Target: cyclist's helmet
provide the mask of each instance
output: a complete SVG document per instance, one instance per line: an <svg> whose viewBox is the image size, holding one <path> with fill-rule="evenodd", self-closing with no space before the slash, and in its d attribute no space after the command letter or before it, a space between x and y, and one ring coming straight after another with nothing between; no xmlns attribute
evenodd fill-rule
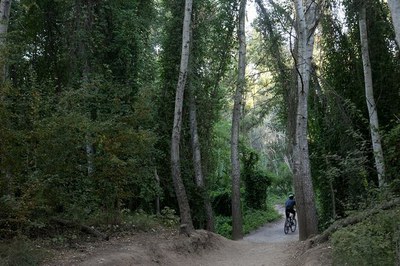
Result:
<svg viewBox="0 0 400 266"><path fill-rule="evenodd" d="M294 194L293 193L289 193L288 197L290 198L288 199L293 199L294 198Z"/></svg>

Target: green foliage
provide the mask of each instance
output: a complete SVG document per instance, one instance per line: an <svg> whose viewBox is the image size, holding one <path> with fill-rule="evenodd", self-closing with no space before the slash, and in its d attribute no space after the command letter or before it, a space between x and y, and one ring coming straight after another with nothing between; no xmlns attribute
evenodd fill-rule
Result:
<svg viewBox="0 0 400 266"><path fill-rule="evenodd" d="M259 210L264 208L266 203L267 193L268 186L272 183L269 177L266 173L257 168L257 164L259 160L259 156L254 150L248 150L243 151L241 160L243 164L242 174L241 175L244 181L245 187L245 192L244 196L246 204L252 209L257 209Z"/></svg>
<svg viewBox="0 0 400 266"><path fill-rule="evenodd" d="M377 176L374 164L371 139L369 130L368 115L365 101L364 82L364 77L360 52L360 38L358 24L358 14L360 6L360 1L342 1L346 16L344 21L337 17L339 5L337 1L331 1L321 18L322 34L322 47L323 55L320 63L316 68L316 73L321 76L312 81L315 90L310 90L309 123L310 145L312 172L318 200L318 210L320 217L320 226L325 227L337 218L345 216L347 212L360 208L371 203L377 182ZM397 48L393 46L393 35L391 23L387 21L388 13L387 6L381 2L373 0L366 2L369 51L371 62L375 98L378 104L377 109L381 128L385 128L389 131L396 125L392 123L393 116L398 112L399 100L398 94L399 84L399 68L397 54ZM384 147L384 153L386 157L386 149L391 150L396 145L392 142ZM386 165L390 172L392 161ZM348 30L343 29L344 24Z"/></svg>
<svg viewBox="0 0 400 266"><path fill-rule="evenodd" d="M128 231L131 229L142 231L149 231L149 230L157 227L158 226L158 222L155 216L154 215L150 215L146 213L142 210L139 210L132 213L128 210L123 210L122 213L122 221L120 225L123 229Z"/></svg>
<svg viewBox="0 0 400 266"><path fill-rule="evenodd" d="M154 179L154 158L158 152L154 145L158 139L154 131L155 123L153 117L154 59L150 41L152 32L154 1L77 1L73 3L64 0L58 1L37 0L37 1L19 1L13 4L8 38L9 44L8 52L10 80L1 90L0 116L2 123L0 136L3 140L0 149L0 185L2 206L1 219L5 223L1 233L1 237L11 237L20 232L32 236L44 231L52 216L60 216L75 221L88 222L98 216L109 217L103 221L118 219L120 210L126 208L133 210L142 208L152 213L155 196L161 193Z"/></svg>
<svg viewBox="0 0 400 266"><path fill-rule="evenodd" d="M274 221L280 218L281 216L276 210L271 207L269 207L265 210L255 210L249 209L244 212L243 221L244 219L243 228L245 234L249 233L253 230L254 230L267 223L270 222Z"/></svg>
<svg viewBox="0 0 400 266"><path fill-rule="evenodd" d="M215 216L215 225L216 233L217 233L227 238L231 238L232 236L232 221L231 217L225 216L217 216L219 215Z"/></svg>
<svg viewBox="0 0 400 266"><path fill-rule="evenodd" d="M273 199L277 197L281 197L286 198L287 194L291 191L293 191L293 177L291 172L287 164L283 162L282 162L280 163L279 163L277 168L277 172L272 172L268 173L268 177L269 176L271 181L271 185L269 186L268 191L269 192L268 197ZM281 200L280 203L282 202Z"/></svg>
<svg viewBox="0 0 400 266"><path fill-rule="evenodd" d="M179 217L176 214L175 210L165 206L163 210L161 210L161 220L163 225L170 227L178 225L179 221Z"/></svg>
<svg viewBox="0 0 400 266"><path fill-rule="evenodd" d="M393 191L399 195L400 193L400 160L399 162L400 154L400 141L399 143L400 135L400 124L397 122L397 126L393 127L390 131L383 136L383 146L385 154L386 172L386 180L392 188Z"/></svg>
<svg viewBox="0 0 400 266"><path fill-rule="evenodd" d="M275 221L281 217L279 213L271 207L269 207L263 210L246 209L243 214L243 226L244 234L247 234L265 224L269 222ZM232 221L231 217L225 216L216 216L216 232L221 235L227 238L231 238L232 232Z"/></svg>
<svg viewBox="0 0 400 266"><path fill-rule="evenodd" d="M396 257L396 249L400 242L398 231L400 212L398 208L397 210L382 212L363 222L354 226L345 228L338 231L332 235L333 255L334 265L395 265Z"/></svg>

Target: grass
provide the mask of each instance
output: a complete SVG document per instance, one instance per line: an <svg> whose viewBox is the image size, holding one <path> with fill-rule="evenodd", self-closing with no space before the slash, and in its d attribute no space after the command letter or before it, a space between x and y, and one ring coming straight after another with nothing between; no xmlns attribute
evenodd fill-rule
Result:
<svg viewBox="0 0 400 266"><path fill-rule="evenodd" d="M245 235L256 229L262 226L267 223L277 220L282 216L278 213L273 207L269 206L264 210L260 210L248 209L244 211L243 216L243 231ZM216 232L221 235L227 238L231 238L232 230L232 221L231 217L221 216L216 216Z"/></svg>

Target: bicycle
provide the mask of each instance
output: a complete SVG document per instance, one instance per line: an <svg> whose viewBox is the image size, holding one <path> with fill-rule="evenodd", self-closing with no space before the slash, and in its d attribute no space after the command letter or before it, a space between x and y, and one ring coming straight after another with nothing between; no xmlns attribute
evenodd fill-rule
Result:
<svg viewBox="0 0 400 266"><path fill-rule="evenodd" d="M295 232L295 231L297 227L297 222L295 218L293 218L293 214L289 214L289 217L285 220L284 229L284 233L287 234L288 234L289 230L289 228L291 232Z"/></svg>

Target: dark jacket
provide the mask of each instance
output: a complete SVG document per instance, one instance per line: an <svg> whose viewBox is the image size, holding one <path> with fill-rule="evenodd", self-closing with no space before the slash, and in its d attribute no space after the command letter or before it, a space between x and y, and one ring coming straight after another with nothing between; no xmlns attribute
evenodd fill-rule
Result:
<svg viewBox="0 0 400 266"><path fill-rule="evenodd" d="M285 208L288 210L289 210L293 209L296 204L295 200L293 199L288 199L285 204Z"/></svg>

